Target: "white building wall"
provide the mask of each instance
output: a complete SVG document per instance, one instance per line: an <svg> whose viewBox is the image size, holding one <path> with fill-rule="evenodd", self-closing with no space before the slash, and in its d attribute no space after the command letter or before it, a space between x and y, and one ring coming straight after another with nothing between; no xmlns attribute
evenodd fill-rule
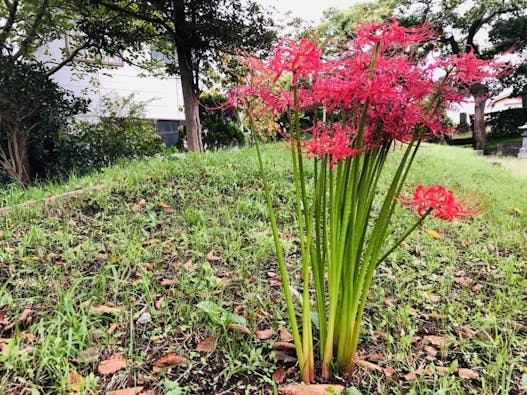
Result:
<svg viewBox="0 0 527 395"><path fill-rule="evenodd" d="M69 66L64 67L51 76L60 86L71 91L76 95L91 99L90 112L85 116L90 119L96 117L99 106L102 97L110 94L124 97L134 93L137 101L147 101L145 118L156 120L184 120L183 99L180 77L174 77L142 76L148 74L142 68L125 64L121 66L105 68L86 75L81 75ZM65 44L64 40L57 40L49 44L49 56L42 51L39 57L40 60L45 61L57 56Z"/></svg>

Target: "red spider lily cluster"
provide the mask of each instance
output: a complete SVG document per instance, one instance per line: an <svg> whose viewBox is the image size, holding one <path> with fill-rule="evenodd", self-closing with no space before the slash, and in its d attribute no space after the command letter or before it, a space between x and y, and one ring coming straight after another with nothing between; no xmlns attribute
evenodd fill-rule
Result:
<svg viewBox="0 0 527 395"><path fill-rule="evenodd" d="M338 56L326 59L315 43L304 39L297 42L288 39L281 42L268 62L253 58L246 61L250 74L247 85L239 87L236 97L244 101L260 100L266 105L269 111L277 116L293 111L317 113L324 109L325 117L312 117L312 124L305 130L302 143L307 153L318 158L329 157L332 167L347 157L395 141L405 143L427 135L435 135L447 132L443 124L443 112L454 102L462 102L467 96L467 88L472 83L494 77L496 73L491 61L478 59L470 52L446 57L436 56L419 56L419 47L429 44L436 36L428 27L406 28L399 25L395 19L386 23L363 25L356 33L355 39L348 44L348 49Z"/></svg>
<svg viewBox="0 0 527 395"><path fill-rule="evenodd" d="M246 111L253 135L268 208L284 295L302 377L307 384L315 380L315 354L312 309L316 307L318 318L318 344L321 355L321 377L328 380L333 366L338 366L351 379L360 337L361 324L375 270L429 215L448 220L477 215L482 207L468 198L456 200L452 192L441 186L419 186L412 197L399 197L421 142L427 136L445 132L442 116L450 103L463 100L471 84L495 77L491 62L477 59L472 53L443 57L435 53L425 56L420 53L421 46L431 44L435 35L428 27L404 28L393 20L386 23L365 25L358 30L344 52L335 56L326 56L313 42L284 40L267 63L251 57L245 62L249 71L246 85L240 86L235 97ZM282 248L271 195L257 137L258 119L271 116L280 121L281 132L291 146L302 282L301 330L298 324L288 271ZM421 217L411 226L396 236L392 235L392 218L398 201L415 210ZM400 156L394 160L396 170L388 176L388 181L383 187L379 181L392 146L397 143L403 145ZM313 177L307 177L304 170L304 154L313 158Z"/></svg>
<svg viewBox="0 0 527 395"><path fill-rule="evenodd" d="M433 213L435 217L450 221L456 218L464 218L478 216L482 211L482 207L479 202L471 201L468 196L460 200L456 200L452 191L447 189L443 186L439 185L427 187L419 185L416 189L412 197L403 197L399 200L406 206L417 211L420 216L426 216L429 212Z"/></svg>

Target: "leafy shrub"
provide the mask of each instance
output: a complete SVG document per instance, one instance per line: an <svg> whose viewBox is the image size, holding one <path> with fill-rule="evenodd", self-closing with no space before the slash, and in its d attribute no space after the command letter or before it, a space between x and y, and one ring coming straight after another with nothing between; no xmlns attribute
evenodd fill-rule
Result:
<svg viewBox="0 0 527 395"><path fill-rule="evenodd" d="M487 115L487 124L491 129L490 137L494 138L515 137L522 135L518 127L527 122L527 108L515 108L493 113Z"/></svg>
<svg viewBox="0 0 527 395"><path fill-rule="evenodd" d="M55 144L57 136L66 128L68 119L75 115L86 111L87 103L84 99L76 98L69 92L61 88L47 76L44 66L38 63L25 63L0 56L0 165L10 178L24 186L36 178L45 177L49 171L49 165L54 162Z"/></svg>
<svg viewBox="0 0 527 395"><path fill-rule="evenodd" d="M240 128L236 122L237 119L234 107L225 106L227 99L224 95L205 94L200 97L200 116L202 127L202 137L205 148L213 150L227 147L243 145L245 140L244 135Z"/></svg>
<svg viewBox="0 0 527 395"><path fill-rule="evenodd" d="M157 135L152 122L139 118L144 112L145 103L134 102L134 95L122 98L116 96L106 97L102 100L103 106L100 110L100 122L92 123L84 121L78 121L73 124L68 132L63 133L60 137L60 152L57 152L57 157L61 158L58 164L61 172L72 170L82 173L113 164L123 158L134 158L152 156L163 151L164 147L161 138Z"/></svg>

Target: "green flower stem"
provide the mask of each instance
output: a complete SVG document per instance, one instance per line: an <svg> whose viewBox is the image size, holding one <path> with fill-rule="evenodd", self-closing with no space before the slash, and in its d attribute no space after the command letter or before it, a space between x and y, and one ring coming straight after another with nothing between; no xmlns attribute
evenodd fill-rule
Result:
<svg viewBox="0 0 527 395"><path fill-rule="evenodd" d="M254 120L250 114L249 121L251 126L257 154L258 162L265 194L271 225L273 237L283 289L284 289L284 297L286 302L290 324L295 346L298 360L301 367L306 365L303 352L301 339L296 318L291 291L289 279L280 239L268 183L266 173L264 168L256 130L256 126Z"/></svg>
<svg viewBox="0 0 527 395"><path fill-rule="evenodd" d="M432 209L430 209L424 214L426 215L421 216L418 221L405 232L388 250L381 258L376 261L375 267L379 267L377 266L384 261L395 249L400 246L400 245L415 229L422 224L422 223L430 213Z"/></svg>
<svg viewBox="0 0 527 395"><path fill-rule="evenodd" d="M314 379L314 363L313 340L311 318L310 285L310 256L311 234L311 221L309 220L305 182L305 178L301 148L298 100L298 89L295 85L294 90L294 131L296 138L291 140L291 149L296 197L296 213L299 231L299 237L301 256L303 284L302 311L303 348L306 366L301 368L304 377L304 381L309 382Z"/></svg>

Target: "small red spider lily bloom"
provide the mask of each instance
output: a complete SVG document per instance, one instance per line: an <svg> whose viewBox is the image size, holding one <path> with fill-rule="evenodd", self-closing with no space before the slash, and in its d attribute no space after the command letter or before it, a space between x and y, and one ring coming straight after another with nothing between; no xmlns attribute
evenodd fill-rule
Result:
<svg viewBox="0 0 527 395"><path fill-rule="evenodd" d="M274 83L282 74L292 73L292 85L296 87L299 77L308 78L310 74L318 71L320 66L321 51L314 42L304 39L302 39L297 42L291 39L283 39L280 43L273 56L269 64L269 68L275 72Z"/></svg>
<svg viewBox="0 0 527 395"><path fill-rule="evenodd" d="M460 200L455 199L453 191L446 189L444 186L438 185L427 187L419 184L412 197L401 197L400 200L407 208L415 209L420 216L424 216L432 211L435 217L451 221L456 218L465 218L474 217L482 213L483 207L480 201L470 200L471 194Z"/></svg>

